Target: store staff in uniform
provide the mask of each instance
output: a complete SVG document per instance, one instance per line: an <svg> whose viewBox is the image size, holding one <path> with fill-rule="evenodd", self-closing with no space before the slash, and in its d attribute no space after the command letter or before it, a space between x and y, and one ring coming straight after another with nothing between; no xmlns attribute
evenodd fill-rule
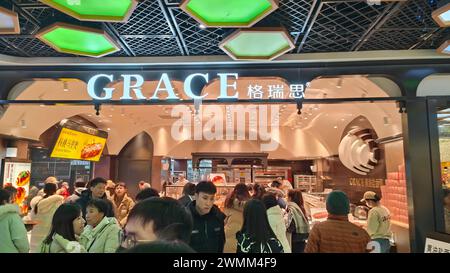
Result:
<svg viewBox="0 0 450 273"><path fill-rule="evenodd" d="M390 253L390 239L392 234L391 231L390 214L389 210L380 204L381 199L376 193L371 191L368 191L364 193L363 200L362 198L361 202L365 202L370 209L368 214L367 227L367 231L373 241L377 241L380 245L381 249L381 253Z"/></svg>
<svg viewBox="0 0 450 273"><path fill-rule="evenodd" d="M217 191L216 187L212 182L202 181L197 184L196 187L195 200L189 203L188 207L193 219L193 227L190 241L190 245L196 252L205 253L222 253L224 249L225 239L224 225L225 215L214 203L215 199L215 195Z"/></svg>

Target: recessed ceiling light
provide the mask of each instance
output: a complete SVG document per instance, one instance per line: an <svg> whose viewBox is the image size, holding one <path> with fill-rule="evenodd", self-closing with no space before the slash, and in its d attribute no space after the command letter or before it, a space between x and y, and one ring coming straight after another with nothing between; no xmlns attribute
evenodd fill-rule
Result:
<svg viewBox="0 0 450 273"><path fill-rule="evenodd" d="M92 114L88 114L88 117L92 117Z"/></svg>
<svg viewBox="0 0 450 273"><path fill-rule="evenodd" d="M339 126L334 126L334 129L337 129L338 127Z"/></svg>
<svg viewBox="0 0 450 273"><path fill-rule="evenodd" d="M114 116L110 115L109 115L110 118Z"/></svg>
<svg viewBox="0 0 450 273"><path fill-rule="evenodd" d="M303 118L306 120L309 118L305 117Z"/></svg>
<svg viewBox="0 0 450 273"><path fill-rule="evenodd" d="M109 131L112 129L108 128L106 129Z"/></svg>
<svg viewBox="0 0 450 273"><path fill-rule="evenodd" d="M202 29L206 29L206 26L202 24L199 24L199 28Z"/></svg>

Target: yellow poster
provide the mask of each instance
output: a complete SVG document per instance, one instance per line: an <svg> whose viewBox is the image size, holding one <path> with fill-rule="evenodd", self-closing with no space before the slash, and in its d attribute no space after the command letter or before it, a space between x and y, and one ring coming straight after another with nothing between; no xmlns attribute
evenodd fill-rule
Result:
<svg viewBox="0 0 450 273"><path fill-rule="evenodd" d="M96 136L73 130L66 128L62 128L61 132L57 140L54 148L50 156L52 157L61 158L74 159L94 161L99 161L101 155L104 148L107 139Z"/></svg>

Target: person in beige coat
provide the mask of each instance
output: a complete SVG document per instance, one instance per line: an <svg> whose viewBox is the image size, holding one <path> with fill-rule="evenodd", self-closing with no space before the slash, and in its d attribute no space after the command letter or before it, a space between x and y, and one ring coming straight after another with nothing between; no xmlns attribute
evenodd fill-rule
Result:
<svg viewBox="0 0 450 273"><path fill-rule="evenodd" d="M268 219L271 227L278 240L279 240L283 247L284 253L292 253L291 247L288 241L286 231L287 232L285 219L284 219L282 210L278 204L277 200L274 194L268 193L263 196L262 200L267 210Z"/></svg>
<svg viewBox="0 0 450 273"><path fill-rule="evenodd" d="M236 233L242 229L243 221L243 213L244 207L246 203L250 198L247 186L243 183L238 183L235 187L231 194L226 198L225 203L224 214L226 215L224 231L225 230L226 241L224 248L224 253L236 253L237 249L237 244Z"/></svg>
<svg viewBox="0 0 450 273"><path fill-rule="evenodd" d="M35 253L40 252L40 245L50 231L53 216L56 210L60 205L64 203L64 197L56 194L57 189L57 185L53 183L47 183L44 187L44 197L39 196L35 197L30 203L32 208L31 219L37 222L31 232L30 247L30 252Z"/></svg>
<svg viewBox="0 0 450 273"><path fill-rule="evenodd" d="M127 194L127 187L125 183L124 182L120 182L116 184L115 189L115 194L111 197L110 201L112 201L116 213L116 217L121 226L124 227L127 221L127 218L129 213L133 207L134 207L135 203Z"/></svg>

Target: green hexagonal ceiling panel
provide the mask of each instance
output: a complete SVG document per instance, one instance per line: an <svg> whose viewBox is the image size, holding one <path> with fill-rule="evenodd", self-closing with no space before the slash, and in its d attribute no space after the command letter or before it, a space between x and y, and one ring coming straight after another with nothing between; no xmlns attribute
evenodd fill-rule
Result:
<svg viewBox="0 0 450 273"><path fill-rule="evenodd" d="M180 7L205 26L214 27L249 27L251 26L273 11L278 8L278 0L184 0Z"/></svg>
<svg viewBox="0 0 450 273"><path fill-rule="evenodd" d="M105 32L99 30L75 26L61 23L57 23L42 31L36 35L40 40L52 47L56 50L60 52L81 55L95 57L100 57L117 51L120 49Z"/></svg>
<svg viewBox="0 0 450 273"><path fill-rule="evenodd" d="M138 3L134 0L39 0L42 2L71 16L80 20L91 21L105 21L122 22L127 20Z"/></svg>
<svg viewBox="0 0 450 273"><path fill-rule="evenodd" d="M238 30L225 39L220 45L223 50L234 59L266 60L273 59L289 51L295 47L288 33L282 28L278 29L256 28L245 30Z"/></svg>

